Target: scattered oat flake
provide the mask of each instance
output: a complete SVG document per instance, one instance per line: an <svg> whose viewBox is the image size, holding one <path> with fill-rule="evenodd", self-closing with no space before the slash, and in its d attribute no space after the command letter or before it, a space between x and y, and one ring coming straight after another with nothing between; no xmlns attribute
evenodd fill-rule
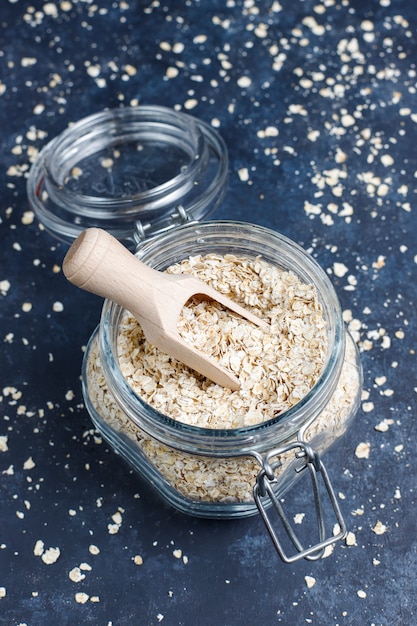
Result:
<svg viewBox="0 0 417 626"><path fill-rule="evenodd" d="M3 435L1 436L0 437L0 452L7 452L8 450L8 436L4 435Z"/></svg>
<svg viewBox="0 0 417 626"><path fill-rule="evenodd" d="M385 419L375 426L375 430L379 432L387 432L389 429L390 425L391 425L395 422L391 419Z"/></svg>
<svg viewBox="0 0 417 626"><path fill-rule="evenodd" d="M388 167L394 164L394 160L392 156L388 154L385 154L381 156L381 162L384 166Z"/></svg>
<svg viewBox="0 0 417 626"><path fill-rule="evenodd" d="M249 179L249 173L247 168L240 168L238 171L238 175L241 181L244 182L248 181Z"/></svg>
<svg viewBox="0 0 417 626"><path fill-rule="evenodd" d="M122 516L120 512L118 510L116 513L112 515L112 519L115 524L121 525L123 520L122 521Z"/></svg>
<svg viewBox="0 0 417 626"><path fill-rule="evenodd" d="M366 592L363 590L358 590L357 592L357 596L362 599L365 599L367 596Z"/></svg>
<svg viewBox="0 0 417 626"><path fill-rule="evenodd" d="M334 548L334 544L333 544L326 546L322 557L323 559L327 558L333 554Z"/></svg>
<svg viewBox="0 0 417 626"><path fill-rule="evenodd" d="M184 104L184 108L188 110L194 109L198 104L198 100L196 99L187 99Z"/></svg>
<svg viewBox="0 0 417 626"><path fill-rule="evenodd" d="M1 280L0 283L0 294L4 296L6 295L9 290L11 286L10 282L7 280Z"/></svg>
<svg viewBox="0 0 417 626"><path fill-rule="evenodd" d="M365 31L369 32L374 30L374 23L369 20L363 20L361 24L361 28Z"/></svg>
<svg viewBox="0 0 417 626"><path fill-rule="evenodd" d="M378 521L372 530L375 534L380 535L384 534L387 530L387 527L382 522Z"/></svg>
<svg viewBox="0 0 417 626"><path fill-rule="evenodd" d="M88 563L84 562L80 564L80 570L87 571L91 571L92 569L92 568Z"/></svg>
<svg viewBox="0 0 417 626"><path fill-rule="evenodd" d="M100 65L90 65L87 69L87 74L92 77L98 77L100 73L101 69Z"/></svg>
<svg viewBox="0 0 417 626"><path fill-rule="evenodd" d="M178 68L174 67L171 66L166 69L165 77L168 79L171 79L176 77L177 75L178 77L179 72Z"/></svg>
<svg viewBox="0 0 417 626"><path fill-rule="evenodd" d="M85 593L81 592L79 592L75 594L75 599L77 603L84 604L89 600L89 595Z"/></svg>
<svg viewBox="0 0 417 626"><path fill-rule="evenodd" d="M42 540L38 540L35 545L34 550L34 555L36 556L40 556L43 554L44 550L44 543Z"/></svg>
<svg viewBox="0 0 417 626"><path fill-rule="evenodd" d="M60 549L57 547L51 547L44 551L42 555L41 556L42 561L46 564L49 565L53 564L57 561L60 556Z"/></svg>
<svg viewBox="0 0 417 626"><path fill-rule="evenodd" d="M355 454L358 458L365 458L365 459L369 458L370 451L371 447L369 442L362 442L356 447Z"/></svg>
<svg viewBox="0 0 417 626"><path fill-rule="evenodd" d="M141 555L135 555L135 557L133 559L134 563L139 566L143 564L143 559Z"/></svg>
<svg viewBox="0 0 417 626"><path fill-rule="evenodd" d="M341 122L344 127L349 127L355 124L355 119L353 116L349 114L344 114L346 115L342 115Z"/></svg>
<svg viewBox="0 0 417 626"><path fill-rule="evenodd" d="M364 402L362 406L363 411L366 412L371 412L373 409L374 411L374 403L372 402Z"/></svg>
<svg viewBox="0 0 417 626"><path fill-rule="evenodd" d="M354 532L349 531L346 536L345 542L347 546L356 546L357 544L356 540L356 536Z"/></svg>
<svg viewBox="0 0 417 626"><path fill-rule="evenodd" d="M316 583L316 579L313 577L308 575L304 577L306 582L307 588L312 588Z"/></svg>
<svg viewBox="0 0 417 626"><path fill-rule="evenodd" d="M54 312L62 312L64 309L64 305L60 302L58 301L54 303L52 308Z"/></svg>
<svg viewBox="0 0 417 626"><path fill-rule="evenodd" d="M25 225L29 225L33 223L34 219L34 212L32 211L25 211L23 214L21 221L21 223Z"/></svg>
<svg viewBox="0 0 417 626"><path fill-rule="evenodd" d="M238 86L242 88L248 88L252 84L252 80L247 76L241 76L237 81Z"/></svg>
<svg viewBox="0 0 417 626"><path fill-rule="evenodd" d="M180 559L182 556L182 551L181 549L177 549L173 551L173 556L178 559Z"/></svg>
<svg viewBox="0 0 417 626"><path fill-rule="evenodd" d="M132 76L136 75L137 71L137 68L129 64L124 67L125 72L130 76Z"/></svg>
<svg viewBox="0 0 417 626"><path fill-rule="evenodd" d="M334 262L333 268L334 272L337 277L343 277L348 272L348 268L343 263L337 262L335 264Z"/></svg>
<svg viewBox="0 0 417 626"><path fill-rule="evenodd" d="M100 549L95 545L93 544L89 546L89 550L90 554L95 555L99 554L100 553Z"/></svg>
<svg viewBox="0 0 417 626"><path fill-rule="evenodd" d="M37 63L37 59L33 57L24 57L21 59L21 63L22 67L29 67L36 64Z"/></svg>
<svg viewBox="0 0 417 626"><path fill-rule="evenodd" d="M5 587L3 586L1 587L0 588L0 599L4 598L6 596L7 592Z"/></svg>
<svg viewBox="0 0 417 626"><path fill-rule="evenodd" d="M80 568L81 567L74 567L69 573L68 575L71 581L77 583L81 581L85 578L85 574L83 574Z"/></svg>
<svg viewBox="0 0 417 626"><path fill-rule="evenodd" d="M25 462L23 466L24 471L25 470L29 470L34 468L35 466L35 464L31 456Z"/></svg>
<svg viewBox="0 0 417 626"><path fill-rule="evenodd" d="M120 525L118 524L108 524L108 533L112 535L115 534L117 534L120 528Z"/></svg>
<svg viewBox="0 0 417 626"><path fill-rule="evenodd" d="M43 11L45 14L55 18L58 16L58 12L56 4L52 2L47 2L47 3L43 5Z"/></svg>

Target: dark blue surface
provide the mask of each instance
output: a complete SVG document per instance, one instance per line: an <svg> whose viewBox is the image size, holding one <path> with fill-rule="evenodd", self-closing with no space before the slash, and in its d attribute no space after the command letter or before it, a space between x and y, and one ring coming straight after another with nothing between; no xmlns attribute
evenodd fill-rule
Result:
<svg viewBox="0 0 417 626"><path fill-rule="evenodd" d="M414 3L403 0L266 1L112 2L27 2L3 0L0 19L0 188L0 437L4 437L0 457L0 620L2 624L199 625L281 624L411 626L417 622L416 477L415 461L417 248L416 193L417 170L416 19ZM352 429L324 458L356 545L337 545L332 555L316 563L282 564L275 554L259 518L227 522L202 521L183 516L162 503L96 436L83 405L79 378L83 348L100 317L101 301L68 285L59 269L66 249L27 217L26 177L35 152L70 123L104 108L140 103L159 104L185 110L210 123L215 119L230 151L229 193L213 218L241 219L277 229L312 251L332 279L362 352L366 397ZM33 553L37 541L60 549L60 557L50 566ZM73 583L68 574L83 563L89 566L82 581ZM116 535L107 528L118 510L123 520ZM370 443L369 458L359 458L355 452L360 443ZM279 130L279 136L259 136L269 125ZM239 169L248 168L249 181L240 180ZM172 66L179 71L174 79L165 77ZM241 76L251 78L249 87L238 84ZM86 593L84 605L76 601L76 593ZM342 263L348 269L343 277L336 264ZM143 565L134 564L135 554L143 557ZM174 557L173 550L181 550L186 559ZM98 546L100 553L90 554L89 545Z"/></svg>

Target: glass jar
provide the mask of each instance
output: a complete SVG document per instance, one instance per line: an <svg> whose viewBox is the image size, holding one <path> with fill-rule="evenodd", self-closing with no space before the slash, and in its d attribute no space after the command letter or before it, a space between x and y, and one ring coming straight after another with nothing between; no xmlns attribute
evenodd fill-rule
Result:
<svg viewBox="0 0 417 626"><path fill-rule="evenodd" d="M361 369L356 346L344 326L337 298L330 282L320 266L298 245L279 234L252 224L222 221L186 225L144 243L136 253L141 260L155 269L162 270L190 256L211 254L259 257L283 270L290 270L307 283L315 286L326 323L328 346L324 368L315 385L300 402L267 422L239 429L216 429L191 426L159 413L136 395L125 379L119 367L117 345L120 323L124 310L110 301L105 302L99 327L91 339L85 354L82 377L86 404L94 424L104 437L165 499L182 512L208 518L227 518L251 516L260 510L268 522L268 508L279 500L296 481L306 464L316 473L323 471L318 455L328 449L345 431L357 410L361 389ZM340 513L331 490L329 490L338 517ZM315 546L306 556L319 553ZM343 521L338 519L342 535L344 528Z"/></svg>
<svg viewBox="0 0 417 626"><path fill-rule="evenodd" d="M293 272L302 282L314 285L326 325L327 345L324 366L312 389L296 404L268 421L241 428L219 429L187 425L157 411L132 391L120 369L117 350L119 328L124 310L113 302L105 301L99 325L88 344L82 367L83 394L92 422L112 447L174 507L186 514L210 518L240 518L260 513L279 555L285 561L320 558L325 548L345 535L346 527L320 455L345 433L358 408L363 376L357 349L343 323L339 302L329 279L313 258L294 242L273 231L251 224L227 221L198 222L222 201L227 181L227 150L221 138L206 124L190 116L160 107L147 106L107 111L89 117L71 126L42 150L27 179L29 202L43 225L57 237L69 243L90 225L104 228L130 247L143 262L160 271L189 257L211 253L261 258L273 266ZM306 474L310 476L319 537L304 547L283 510L281 498ZM339 531L329 536L324 523L323 498L330 503ZM290 556L274 528L273 514L284 525L295 553Z"/></svg>

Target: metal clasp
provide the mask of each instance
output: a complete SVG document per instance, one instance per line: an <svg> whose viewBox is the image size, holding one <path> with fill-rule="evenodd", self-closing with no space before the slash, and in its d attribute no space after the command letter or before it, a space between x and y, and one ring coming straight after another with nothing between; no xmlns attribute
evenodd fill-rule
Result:
<svg viewBox="0 0 417 626"><path fill-rule="evenodd" d="M174 228L194 221L190 216L182 205L177 205L172 213L157 220L146 222L139 220L135 222L134 240L136 245L141 244L146 239L156 235L161 234Z"/></svg>
<svg viewBox="0 0 417 626"><path fill-rule="evenodd" d="M320 559L323 555L326 547L345 537L346 533L346 526L326 470L317 452L310 445L300 439L286 446L271 450L263 459L259 455L255 455L262 466L253 489L254 499L275 547L281 559L286 563L292 563L303 558L312 561ZM283 494L280 486L281 478L278 479L275 472L282 464L278 458L292 450L296 451L290 467L286 471L294 471L299 474L306 470L311 479L318 534L318 540L314 545L303 546L283 508L282 499ZM295 547L296 551L292 556L287 554L275 531L270 516L270 511L276 513L286 532L291 544ZM323 499L326 495L332 507L335 518L339 526L339 530L337 534L326 537L326 533L323 510ZM324 487L324 492L319 483L320 476Z"/></svg>

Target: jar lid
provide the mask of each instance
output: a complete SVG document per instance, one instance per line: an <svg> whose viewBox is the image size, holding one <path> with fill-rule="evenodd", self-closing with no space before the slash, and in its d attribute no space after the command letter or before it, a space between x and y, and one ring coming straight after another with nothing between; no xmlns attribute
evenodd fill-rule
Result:
<svg viewBox="0 0 417 626"><path fill-rule="evenodd" d="M30 171L27 188L30 205L39 220L49 232L57 238L70 243L85 229L91 227L102 227L131 248L144 239L189 221L197 221L206 217L221 202L226 189L228 173L228 156L224 141L212 127L193 116L164 107L151 105L106 110L89 116L75 123L47 144L40 152Z"/></svg>

